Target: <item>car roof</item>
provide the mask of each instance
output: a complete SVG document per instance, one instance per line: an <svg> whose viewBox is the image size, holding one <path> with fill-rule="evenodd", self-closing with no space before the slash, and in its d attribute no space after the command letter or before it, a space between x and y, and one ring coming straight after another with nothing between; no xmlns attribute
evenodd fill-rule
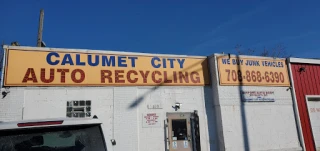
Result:
<svg viewBox="0 0 320 151"><path fill-rule="evenodd" d="M0 130L18 129L25 128L45 127L62 126L78 125L97 124L102 124L102 123L99 119L95 118L48 118L46 119L38 119L26 120L12 121L4 122L0 122ZM20 125L25 125L27 124L32 124L32 126L22 126ZM41 123L41 125L38 124Z"/></svg>

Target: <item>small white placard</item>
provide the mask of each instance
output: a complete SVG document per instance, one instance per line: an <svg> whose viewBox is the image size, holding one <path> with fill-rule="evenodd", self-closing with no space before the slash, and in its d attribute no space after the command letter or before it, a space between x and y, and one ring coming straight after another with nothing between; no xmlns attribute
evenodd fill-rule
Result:
<svg viewBox="0 0 320 151"><path fill-rule="evenodd" d="M174 137L171 139L176 140L177 140L177 137Z"/></svg>
<svg viewBox="0 0 320 151"><path fill-rule="evenodd" d="M142 122L143 120L142 126L145 128L157 127L161 127L161 123L158 121L161 119L159 113L144 113L142 118L143 118Z"/></svg>
<svg viewBox="0 0 320 151"><path fill-rule="evenodd" d="M165 93L175 94L179 94L183 93L183 90L179 89L165 89Z"/></svg>
<svg viewBox="0 0 320 151"><path fill-rule="evenodd" d="M275 96L274 91L241 91L241 98L242 96L241 100L245 102L274 102L275 100Z"/></svg>
<svg viewBox="0 0 320 151"><path fill-rule="evenodd" d="M148 109L162 109L163 108L161 103L149 103L147 106Z"/></svg>
<svg viewBox="0 0 320 151"><path fill-rule="evenodd" d="M175 141L173 141L172 146L173 149L176 149L177 147L177 142Z"/></svg>
<svg viewBox="0 0 320 151"><path fill-rule="evenodd" d="M184 141L184 148L188 148L188 141Z"/></svg>

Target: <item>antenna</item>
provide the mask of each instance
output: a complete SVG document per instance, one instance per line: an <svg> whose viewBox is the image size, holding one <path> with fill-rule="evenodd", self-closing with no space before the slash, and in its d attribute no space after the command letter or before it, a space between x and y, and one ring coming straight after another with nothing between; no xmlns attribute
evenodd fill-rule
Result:
<svg viewBox="0 0 320 151"><path fill-rule="evenodd" d="M44 14L44 10L42 9L40 10L39 25L38 30L37 43L37 47L41 47L42 45L42 40L43 26Z"/></svg>

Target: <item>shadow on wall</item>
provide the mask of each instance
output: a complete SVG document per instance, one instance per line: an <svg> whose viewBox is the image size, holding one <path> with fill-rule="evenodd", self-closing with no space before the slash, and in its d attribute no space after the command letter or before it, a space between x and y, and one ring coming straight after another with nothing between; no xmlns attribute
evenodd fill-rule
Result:
<svg viewBox="0 0 320 151"><path fill-rule="evenodd" d="M164 85L166 81L163 82L155 86L151 89L142 95L140 96L131 103L128 107L128 109L132 109L138 107L138 105L142 103L144 99L144 97L156 90L160 88L160 86L163 86ZM205 80L209 80L209 77L207 77L207 79L205 77L206 73L208 75L208 73L206 72L208 68L208 64L207 60L203 61L200 61L188 67L183 70L180 71L183 72L184 72L192 68L201 63L201 68L194 70L195 72L202 71L200 70L204 71L203 74L202 80L203 79ZM173 77L174 76L170 76L169 78L168 76L168 79L172 79ZM204 81L204 83L209 83L208 81Z"/></svg>
<svg viewBox="0 0 320 151"><path fill-rule="evenodd" d="M204 92L203 95L205 102L205 108L207 116L207 123L208 125L210 150L215 151L213 150L218 150L218 141L216 125L215 120L216 122L216 117L214 108L213 103L213 98L211 86L204 86L203 88ZM144 97L151 93L155 91L165 84L164 81L146 92L133 101L128 107L128 109L132 109L136 108L144 101ZM208 59L205 61L201 61L194 64L182 70L182 72L186 71L201 63L201 68L197 69L195 70L197 71L201 71L201 70L206 71L208 72L204 72L204 76L206 74L210 76L207 69L208 69ZM210 80L210 78L208 77L203 77L204 80ZM204 82L210 85L211 83L207 81L206 81ZM172 76L168 78L168 79L172 79ZM165 136L165 140L166 142L166 138ZM166 130L165 127L164 130ZM166 136L166 131L165 134Z"/></svg>
<svg viewBox="0 0 320 151"><path fill-rule="evenodd" d="M240 76L239 74L241 71L241 67L239 63L237 66L238 75L237 73L239 79L238 79L240 83L238 89L239 87L240 105L241 118L242 126L242 130L243 142L244 150L246 151L250 151L249 141L248 136L248 132L247 119L245 109L245 105L243 101L241 99L242 94L241 96L241 94L243 90L243 80L239 80L242 79L242 73ZM237 60L240 60L240 58L238 54L236 57Z"/></svg>
<svg viewBox="0 0 320 151"><path fill-rule="evenodd" d="M220 84L219 80L214 80L215 78L219 79L219 73L216 68L215 70L216 64L218 59L215 57L216 60L214 62L213 72L211 76L215 76L213 77L213 81L212 90L214 99L211 100L218 102L217 103L213 102L214 103L212 109L210 106L210 101L206 106L207 114L209 119L210 114L213 115L211 119L215 121L211 122L213 121L208 121L209 126L212 122L217 122L217 124L213 124L213 125L218 127L216 127L217 131L215 136L214 131L210 131L210 128L209 130L210 138L214 138L218 139L213 143L218 143L214 146L211 143L210 146L211 148L215 146L221 150L226 150L226 144L225 140L227 139L225 134L223 133L225 132L224 128L223 121L229 120L231 120L226 118L226 113L222 113L224 109L223 107L227 107L229 106L221 105L219 105L223 103L220 98L221 96L228 95L227 92L222 92L225 94L218 94L220 93L218 89L220 85ZM245 109L245 104L241 99L241 94L243 90L244 85L242 80L239 80L239 86L221 86L224 87L233 87L238 88L238 94L240 97L239 102L240 100L239 106L240 110L241 122L241 128L242 134L238 134L242 136L242 140L238 140L243 142L243 149L241 148L238 149L241 150L250 151L250 144L248 136L248 132L247 119ZM241 71L241 67L239 63L237 66L236 72L238 76L237 79L242 79L242 75L238 75ZM237 55L234 59L240 60L240 57ZM228 55L228 60L229 59L231 59L231 55ZM232 145L233 142L229 142L227 143ZM232 146L234 147L241 147L239 146ZM223 57L227 56L227 55L223 56L220 57ZM213 113L210 112L211 109ZM232 62L234 61L229 61ZM212 143L214 142L209 142Z"/></svg>
<svg viewBox="0 0 320 151"><path fill-rule="evenodd" d="M213 107L213 98L208 98L208 96L212 97L212 91L206 87L204 88L206 107L206 112L208 121L209 137L211 139L215 138L216 139L217 139L216 124L212 123L216 121L215 111ZM241 115L243 138L243 142L244 150L249 151L250 151L249 141L248 137L247 118L246 120L245 104L240 100L238 101L241 101L240 105ZM160 88L160 86L163 86L165 82L162 82L151 89L133 101L128 107L128 109L132 109L138 107L143 101L145 96ZM200 63L203 64L201 65L203 66L195 71L207 71L208 67L208 60L204 61L201 61L194 64L188 67L181 71L183 72L192 68ZM211 150L213 150L218 147L217 141L210 140L210 145ZM241 98L241 93L243 89L243 82L239 80L240 81L239 90L239 95ZM238 74L240 70L241 72L241 66L239 65L237 66ZM207 78L203 77L204 80L208 80L211 78L205 79ZM240 59L239 55L238 57L237 55L236 59ZM167 79L172 79L173 76L172 76ZM224 146L221 146L220 149L224 148ZM203 73L205 74L203 75L207 74L209 73Z"/></svg>
<svg viewBox="0 0 320 151"><path fill-rule="evenodd" d="M216 125L217 118L215 112L216 112L215 109L213 101L213 97L211 87L206 86L205 88L204 86L204 91L205 107L207 118L208 130L209 134L209 138L210 150L213 151L218 150L218 146L219 140L218 142L217 127L216 128L217 124Z"/></svg>

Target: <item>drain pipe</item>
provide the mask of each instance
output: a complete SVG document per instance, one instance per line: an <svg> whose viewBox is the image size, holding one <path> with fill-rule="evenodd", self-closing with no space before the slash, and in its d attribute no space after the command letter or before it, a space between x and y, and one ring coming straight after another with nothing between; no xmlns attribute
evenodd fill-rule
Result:
<svg viewBox="0 0 320 151"><path fill-rule="evenodd" d="M291 68L290 58L287 58L287 66L289 74L290 84L291 82L291 87L290 89L293 103L294 111L296 122L298 132L300 143L300 144L302 147L304 151L306 150L305 145L305 144L303 136L302 129L301 125L300 120L299 112L297 104L296 96L294 84L292 71Z"/></svg>

